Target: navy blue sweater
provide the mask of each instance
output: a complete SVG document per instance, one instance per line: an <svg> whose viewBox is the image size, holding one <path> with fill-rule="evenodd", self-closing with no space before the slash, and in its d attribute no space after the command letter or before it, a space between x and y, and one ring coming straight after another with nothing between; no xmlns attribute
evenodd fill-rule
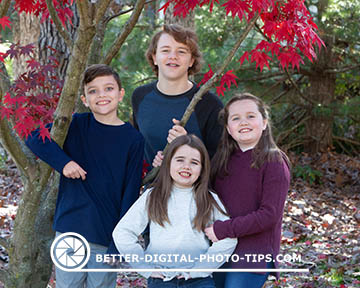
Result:
<svg viewBox="0 0 360 288"><path fill-rule="evenodd" d="M53 226L54 230L61 232L76 232L85 237L87 241L109 247L109 253L115 252L112 240L112 231L120 219L139 196L143 160L144 140L140 133L128 123L118 126L105 125L97 121L91 113L74 114L74 115L62 150L56 142L46 139L44 143L36 130L26 141L27 146L40 158L58 171L61 175L59 189ZM72 160L79 164L87 173L86 180L65 178L62 173L64 166Z"/></svg>
<svg viewBox="0 0 360 288"><path fill-rule="evenodd" d="M149 84L141 86L134 90L132 97L132 102L134 126L141 132L145 139L145 158L147 163L151 164L157 152L163 150L167 143L168 130L174 125L172 121L173 118L180 120L192 98L199 89L195 83L189 91L179 95L167 95L159 91L156 86L157 81ZM218 112L222 109L223 105L219 98L212 93L208 92L203 96L201 101L196 105L194 113L191 116L185 127L188 133L196 134L204 143L211 157L215 154L218 142L221 136L222 128L218 121Z"/></svg>

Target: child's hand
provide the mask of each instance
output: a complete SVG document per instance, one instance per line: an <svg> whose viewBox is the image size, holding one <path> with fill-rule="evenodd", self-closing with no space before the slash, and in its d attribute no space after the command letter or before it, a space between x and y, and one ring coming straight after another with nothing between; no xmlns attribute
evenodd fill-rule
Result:
<svg viewBox="0 0 360 288"><path fill-rule="evenodd" d="M176 138L180 136L188 134L187 133L187 132L184 127L183 127L179 125L180 121L175 119L172 119L173 123L175 124L169 131L167 139L168 143L170 143Z"/></svg>
<svg viewBox="0 0 360 288"><path fill-rule="evenodd" d="M80 167L75 161L70 161L64 166L63 171L63 175L68 178L77 179L81 177L82 180L85 180L87 172Z"/></svg>
<svg viewBox="0 0 360 288"><path fill-rule="evenodd" d="M152 272L152 275L151 273L150 277L155 278L157 278L164 279L164 275L159 272Z"/></svg>
<svg viewBox="0 0 360 288"><path fill-rule="evenodd" d="M216 236L213 228L213 225L212 225L208 227L206 227L204 231L206 235L209 239L210 240L213 242L217 242L219 241Z"/></svg>
<svg viewBox="0 0 360 288"><path fill-rule="evenodd" d="M161 166L163 159L164 158L163 153L162 151L158 151L153 161L152 166L155 167Z"/></svg>

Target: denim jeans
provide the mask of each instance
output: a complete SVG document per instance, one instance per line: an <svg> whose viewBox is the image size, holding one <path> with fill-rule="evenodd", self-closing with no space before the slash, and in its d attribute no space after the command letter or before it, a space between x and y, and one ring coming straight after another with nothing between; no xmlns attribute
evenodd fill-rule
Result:
<svg viewBox="0 0 360 288"><path fill-rule="evenodd" d="M55 265L56 281L56 288L104 288L114 288L116 285L117 272L69 272L58 269ZM106 254L108 248L104 246L92 243L89 243L90 249L90 257L88 263L82 268L93 269L109 269L113 267L105 263L101 262L96 262L96 254ZM56 232L56 237L62 233Z"/></svg>
<svg viewBox="0 0 360 288"><path fill-rule="evenodd" d="M162 279L158 278L151 278L151 276L148 280L148 288L201 288L215 288L214 280L210 277L202 278L195 278L186 280L184 279L179 279L175 278L169 281L163 281Z"/></svg>
<svg viewBox="0 0 360 288"><path fill-rule="evenodd" d="M261 288L264 284L266 281L269 274L269 271L265 274L261 274L245 272L227 272L225 276L225 288Z"/></svg>

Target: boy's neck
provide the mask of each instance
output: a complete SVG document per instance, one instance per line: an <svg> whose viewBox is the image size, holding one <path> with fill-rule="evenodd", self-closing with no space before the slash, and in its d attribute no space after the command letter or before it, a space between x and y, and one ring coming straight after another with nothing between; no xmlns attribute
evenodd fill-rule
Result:
<svg viewBox="0 0 360 288"><path fill-rule="evenodd" d="M98 115L93 114L96 121L101 123L105 125L119 126L124 124L124 121L123 121L117 117L117 115L109 117L108 115Z"/></svg>
<svg viewBox="0 0 360 288"><path fill-rule="evenodd" d="M182 81L177 80L175 81L167 80L163 80L159 79L157 83L157 87L161 93L168 95L177 95L182 94L188 91L193 87L193 83L187 79L181 80Z"/></svg>

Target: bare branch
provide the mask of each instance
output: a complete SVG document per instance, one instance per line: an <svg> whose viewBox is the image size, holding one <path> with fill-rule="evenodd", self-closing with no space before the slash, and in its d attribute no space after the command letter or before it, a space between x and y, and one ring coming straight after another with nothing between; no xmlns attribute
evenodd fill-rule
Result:
<svg viewBox="0 0 360 288"><path fill-rule="evenodd" d="M260 15L256 14L251 20L246 27L235 44L229 52L222 64L214 74L198 91L194 96L186 109L182 118L179 124L184 127L189 119L194 110L197 103L201 100L203 95L210 90L210 89L221 75L224 71L227 66L231 61L244 40L250 31L251 31ZM149 183L153 179L155 178L157 173L158 173L159 167L154 167L143 180L143 184ZM168 145L164 149L164 154L168 146Z"/></svg>
<svg viewBox="0 0 360 288"><path fill-rule="evenodd" d="M351 65L347 66L334 69L324 70L323 73L332 74L342 73L345 72L356 69L360 67L360 64L356 64L358 65Z"/></svg>
<svg viewBox="0 0 360 288"><path fill-rule="evenodd" d="M94 24L97 25L98 25L105 14L108 8L111 1L112 0L101 0L96 3L96 9L95 7L96 14L94 20Z"/></svg>
<svg viewBox="0 0 360 288"><path fill-rule="evenodd" d="M116 56L127 37L133 29L138 20L139 17L141 13L145 3L145 0L137 0L134 10L131 16L124 26L121 32L113 44L102 62L106 64L110 64L112 59Z"/></svg>
<svg viewBox="0 0 360 288"><path fill-rule="evenodd" d="M106 21L107 22L109 22L115 18L128 13L134 10L136 8L134 7L127 10L123 11L122 11L107 18ZM145 5L149 4L156 1L157 0L152 0L145 2Z"/></svg>
<svg viewBox="0 0 360 288"><path fill-rule="evenodd" d="M308 97L303 94L301 90L298 86L297 84L292 78L290 74L286 69L285 72L287 75L289 80L298 92L301 97L302 98L310 103L314 105L318 105L317 104L315 101Z"/></svg>
<svg viewBox="0 0 360 288"><path fill-rule="evenodd" d="M1 0L0 7L0 18L4 17L7 13L8 10L10 6L11 0L3 0L2 2Z"/></svg>
<svg viewBox="0 0 360 288"><path fill-rule="evenodd" d="M341 141L350 143L356 145L360 146L360 142L347 138L337 136L333 136L334 139L339 140Z"/></svg>
<svg viewBox="0 0 360 288"><path fill-rule="evenodd" d="M58 31L64 40L69 49L71 50L73 44L72 43L71 36L69 32L65 29L60 20L58 16L52 0L46 0L47 7L52 20L56 27Z"/></svg>

